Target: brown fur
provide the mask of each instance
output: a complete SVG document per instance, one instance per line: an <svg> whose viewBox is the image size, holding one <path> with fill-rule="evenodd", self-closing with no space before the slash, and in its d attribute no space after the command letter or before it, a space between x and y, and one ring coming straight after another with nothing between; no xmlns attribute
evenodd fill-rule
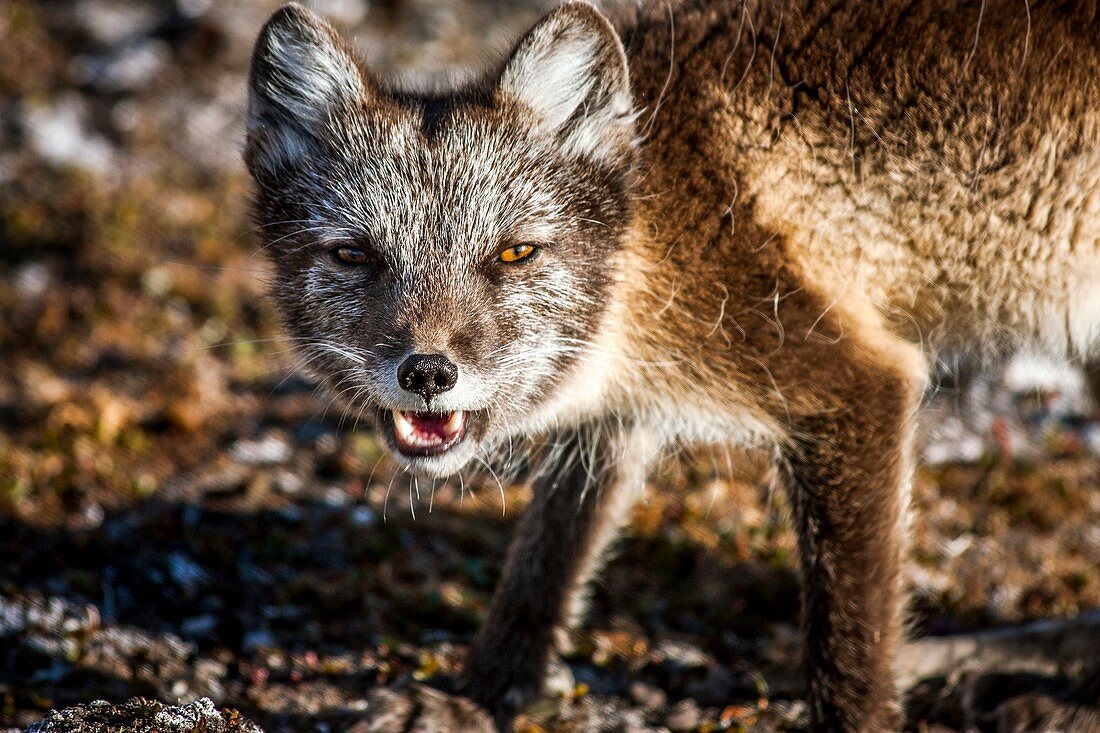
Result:
<svg viewBox="0 0 1100 733"><path fill-rule="evenodd" d="M556 427L566 448L546 462L484 627L471 649L461 691L504 721L539 693L555 637L579 616L585 587L643 483L647 461L667 442L753 441L774 450L794 508L804 579L804 618L811 721L815 731L890 731L901 723L891 666L901 635L903 558L913 422L931 363L942 348L992 356L1026 344L1078 356L1095 347L1100 328L1100 7L1097 3L917 0L849 3L807 0L650 2L613 19L625 51L637 116L634 155L624 154L621 118L608 138L609 154L573 172L594 192L585 220L612 217L598 257L587 260L601 306L580 329L596 354L564 364L545 397L527 407L532 432ZM555 33L589 33L600 39L599 95L612 99L623 79L611 32L588 6L570 5L553 15ZM523 127L524 109L507 95L488 95L445 121L459 128L467 117ZM423 706L376 730L402 730L420 723L457 731L463 725ZM298 295L284 294L292 311Z"/></svg>
<svg viewBox="0 0 1100 733"><path fill-rule="evenodd" d="M623 329L644 336L635 353L657 358L692 353L689 366L645 372L646 385L665 383L664 393L723 404L775 429L801 535L811 708L815 730L890 730L899 724L890 670L899 632L899 582L911 425L927 370L924 359L949 346L988 353L1030 342L1077 354L1093 346L1098 312L1094 289L1100 286L1100 64L1097 5L1030 4L1030 18L1016 5L992 2L964 7L954 3L788 3L725 10L719 3L686 3L667 15L654 8L638 23L623 30L639 100L653 114L643 148L642 261L653 264L631 311L647 318L646 326Z"/></svg>

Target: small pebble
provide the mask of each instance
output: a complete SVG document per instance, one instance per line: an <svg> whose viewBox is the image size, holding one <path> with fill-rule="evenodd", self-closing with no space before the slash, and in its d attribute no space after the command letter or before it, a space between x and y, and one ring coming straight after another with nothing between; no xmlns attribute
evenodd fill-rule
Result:
<svg viewBox="0 0 1100 733"><path fill-rule="evenodd" d="M648 710L657 709L663 707L667 704L667 696L665 692L659 688L650 684L638 681L631 684L629 690L629 694L632 701L636 704Z"/></svg>
<svg viewBox="0 0 1100 733"><path fill-rule="evenodd" d="M665 719L666 726L675 733L694 731L700 725L702 715L698 705L692 700L682 700L674 705Z"/></svg>

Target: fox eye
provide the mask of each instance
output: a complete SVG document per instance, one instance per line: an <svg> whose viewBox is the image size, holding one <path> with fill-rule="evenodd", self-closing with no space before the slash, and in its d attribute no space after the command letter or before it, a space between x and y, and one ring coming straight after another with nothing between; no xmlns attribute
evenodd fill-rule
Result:
<svg viewBox="0 0 1100 733"><path fill-rule="evenodd" d="M361 265L368 264L370 260L368 253L361 248L353 246L342 246L333 251L334 256L339 262L349 265Z"/></svg>
<svg viewBox="0 0 1100 733"><path fill-rule="evenodd" d="M499 253L498 257L499 261L506 263L513 263L530 257L538 251L538 247L530 243L521 243L505 249Z"/></svg>

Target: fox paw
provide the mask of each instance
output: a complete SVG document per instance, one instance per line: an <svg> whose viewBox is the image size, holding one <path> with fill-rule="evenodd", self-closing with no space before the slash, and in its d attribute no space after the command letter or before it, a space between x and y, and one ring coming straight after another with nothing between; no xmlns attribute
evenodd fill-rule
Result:
<svg viewBox="0 0 1100 733"><path fill-rule="evenodd" d="M350 728L349 733L496 733L496 728L489 713L475 703L465 698L451 695L424 685L415 684L397 689L380 689L372 691L368 696L368 716Z"/></svg>

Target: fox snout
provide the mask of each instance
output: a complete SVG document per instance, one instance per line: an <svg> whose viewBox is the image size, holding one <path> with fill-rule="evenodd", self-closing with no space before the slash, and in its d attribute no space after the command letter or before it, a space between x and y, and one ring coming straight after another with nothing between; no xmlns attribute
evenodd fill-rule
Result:
<svg viewBox="0 0 1100 733"><path fill-rule="evenodd" d="M458 366L443 354L426 354L414 353L402 361L397 371L397 380L402 389L421 396L429 406L433 397L451 390L457 382L459 371Z"/></svg>

